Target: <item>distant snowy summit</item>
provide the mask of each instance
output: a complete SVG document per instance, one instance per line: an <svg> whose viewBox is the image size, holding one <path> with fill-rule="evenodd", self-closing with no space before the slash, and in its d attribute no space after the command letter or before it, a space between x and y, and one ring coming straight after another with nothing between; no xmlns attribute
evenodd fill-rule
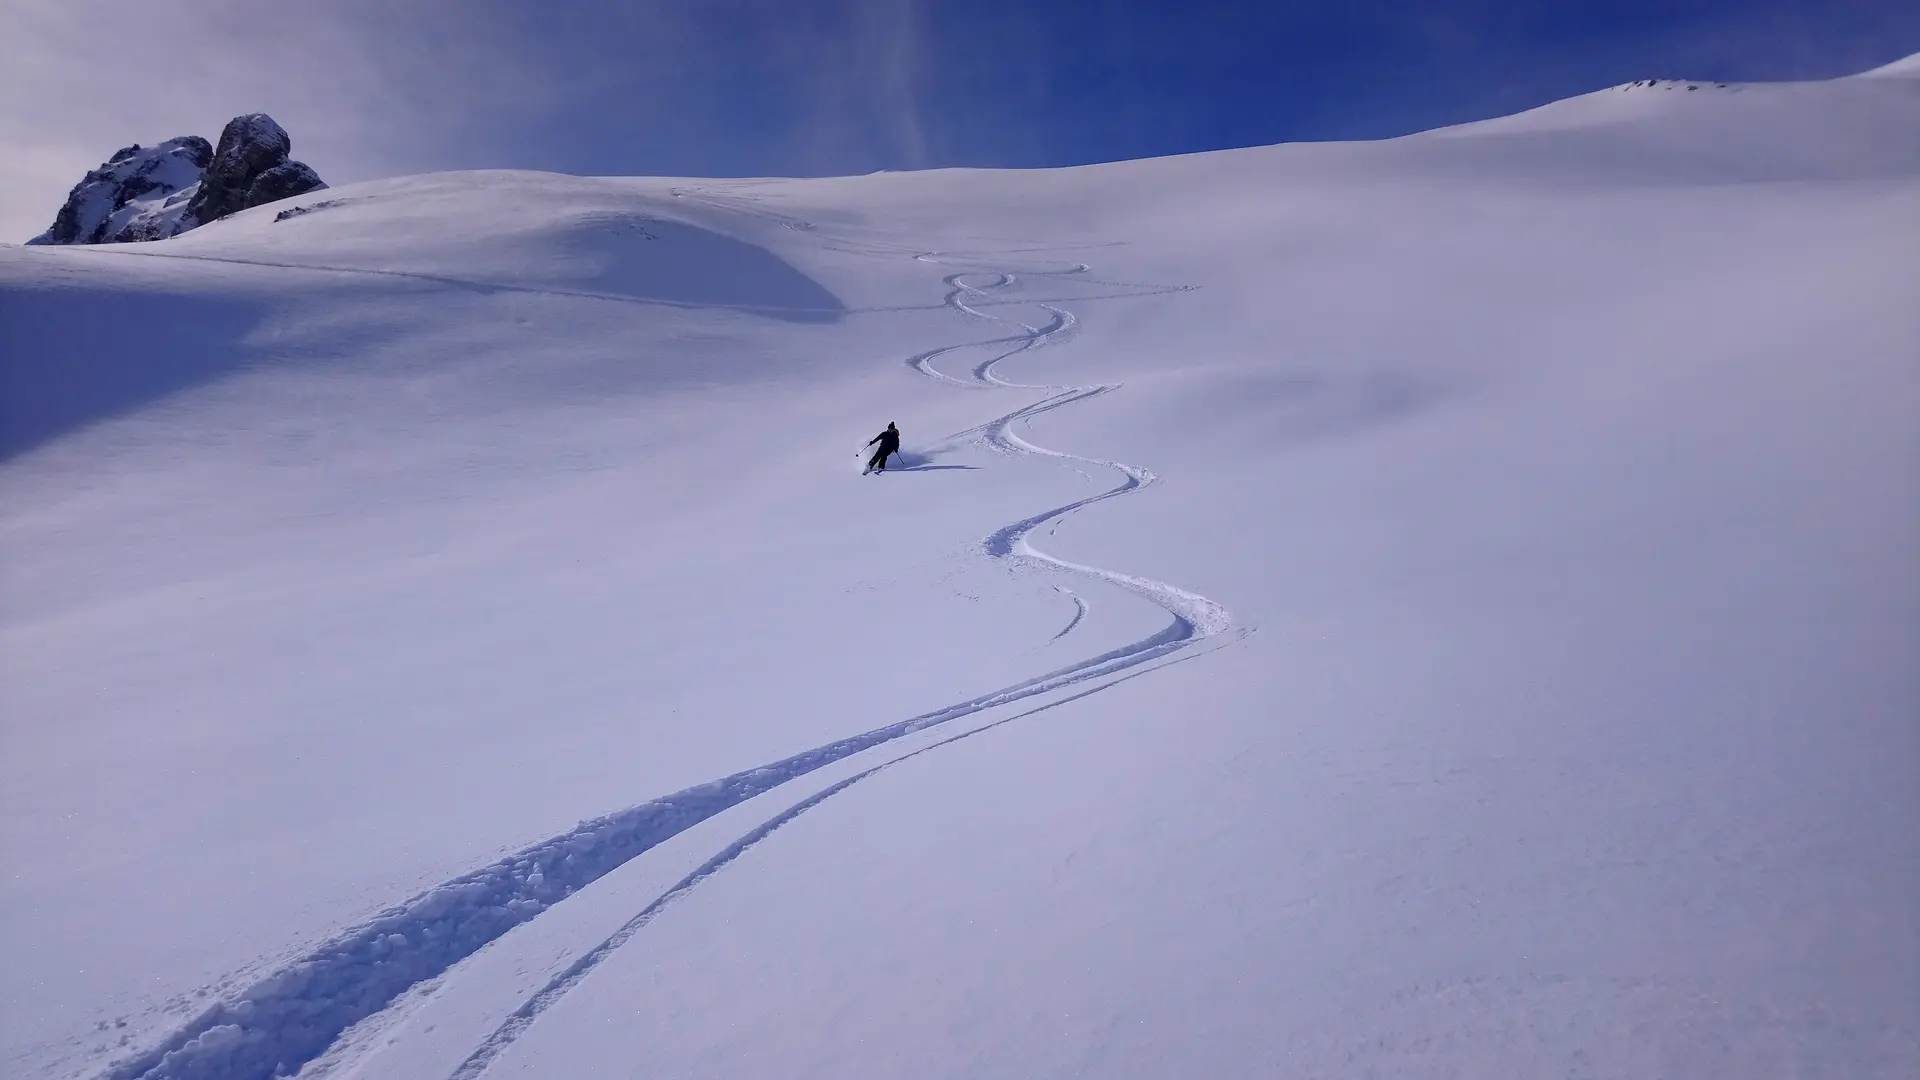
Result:
<svg viewBox="0 0 1920 1080"><path fill-rule="evenodd" d="M1658 79L1650 78L1619 85L1611 89L1622 91L1647 89L1699 91L1704 88L1723 90L1740 90L1740 85L1723 82L1704 82L1696 80Z"/></svg>
<svg viewBox="0 0 1920 1080"><path fill-rule="evenodd" d="M49 229L27 243L40 245L117 243L165 239L242 210L327 187L312 167L290 158L291 140L286 130L264 113L237 116L225 125L216 148L199 136L182 136L150 147L128 146L88 174L74 187Z"/></svg>

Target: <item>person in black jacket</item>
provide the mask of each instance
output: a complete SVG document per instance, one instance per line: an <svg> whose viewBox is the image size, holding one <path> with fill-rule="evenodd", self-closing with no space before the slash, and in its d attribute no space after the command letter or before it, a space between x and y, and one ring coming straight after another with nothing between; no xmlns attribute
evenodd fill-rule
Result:
<svg viewBox="0 0 1920 1080"><path fill-rule="evenodd" d="M868 442L867 446L879 445L868 462L865 472L872 473L884 471L888 457L899 452L900 433L894 423L890 422L885 430Z"/></svg>

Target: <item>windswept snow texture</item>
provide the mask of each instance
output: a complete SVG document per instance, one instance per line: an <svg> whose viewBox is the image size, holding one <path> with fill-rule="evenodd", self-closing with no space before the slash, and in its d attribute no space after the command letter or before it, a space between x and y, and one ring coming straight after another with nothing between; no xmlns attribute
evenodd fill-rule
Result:
<svg viewBox="0 0 1920 1080"><path fill-rule="evenodd" d="M1834 83L1726 86L1648 79L1505 118L1382 143L1287 146L1065 170L726 181L445 173L316 192L137 248L0 247L0 907L0 1074L45 1080L460 1080L504 1076L1575 1076L1908 1077L1920 1072L1920 537L1919 99L1911 60ZM905 432L901 467L861 477L862 443L891 419Z"/></svg>

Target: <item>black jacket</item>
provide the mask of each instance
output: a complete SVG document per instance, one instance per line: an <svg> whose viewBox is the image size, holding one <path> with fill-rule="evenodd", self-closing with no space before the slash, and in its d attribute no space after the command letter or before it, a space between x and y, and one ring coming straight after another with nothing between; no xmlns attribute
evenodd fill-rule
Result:
<svg viewBox="0 0 1920 1080"><path fill-rule="evenodd" d="M867 445L871 446L878 442L880 452L887 454L898 453L900 434L896 429L890 427L871 440Z"/></svg>

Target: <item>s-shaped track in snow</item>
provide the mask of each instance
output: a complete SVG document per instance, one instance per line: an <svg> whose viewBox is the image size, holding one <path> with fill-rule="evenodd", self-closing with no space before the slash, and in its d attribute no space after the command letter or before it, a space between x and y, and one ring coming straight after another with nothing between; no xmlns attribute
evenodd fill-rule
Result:
<svg viewBox="0 0 1920 1080"><path fill-rule="evenodd" d="M340 934L211 1008L150 1049L107 1070L101 1080L264 1080L292 1073L319 1057L352 1025L388 1009L405 991L436 978L498 937L663 842L727 810L839 761L937 726L1045 695L1057 695L1018 713L993 719L866 767L777 811L718 851L527 998L455 1068L448 1080L475 1080L543 1014L672 903L785 824L866 777L941 746L1090 695L1196 654L1195 646L1230 639L1234 626L1226 610L1211 600L1164 582L1062 560L1034 548L1027 539L1037 528L1090 505L1140 490L1156 479L1144 468L1039 447L1022 439L1013 428L1045 413L1113 391L1117 386L1033 386L1006 381L993 372L1001 360L1069 337L1077 323L1071 313L1044 303L1051 322L1036 328L984 314L969 303L1017 280L1009 271L975 269L949 274L947 306L967 315L1003 324L1012 334L935 349L907 361L928 377L971 388L1040 391L1047 396L967 432L1002 452L1041 456L1114 470L1123 478L1115 487L997 528L981 542L987 556L1053 571L1089 576L1137 593L1168 612L1170 624L1146 638L1012 685L592 820L432 889ZM994 352L963 380L943 374L932 361L971 348ZM1035 276L1084 274L1084 263L1061 269L1021 270ZM949 261L937 254L915 256L928 264ZM1143 287L1136 295L1168 291Z"/></svg>
<svg viewBox="0 0 1920 1080"><path fill-rule="evenodd" d="M983 545L989 556L1091 576L1132 591L1166 610L1174 618L1172 641L1135 643L1142 648L1141 660L1153 659L1152 649L1169 644L1182 646L1222 634L1233 626L1227 610L1207 598L1165 582L1064 560L1032 547L1028 537L1040 527L1093 504L1137 491L1158 480L1152 472L1134 465L1047 449L1026 441L1013 429L1042 414L1119 390L1119 384L1076 386L1015 383L999 377L994 368L1006 359L1069 337L1079 324L1072 313L1048 303L1034 304L1051 316L1046 325L1036 327L985 313L968 303L987 296L987 290L1009 287L1017 280L1013 273L997 270L955 272L947 276L948 306L970 316L1006 325L1015 333L985 342L950 346L914 356L908 363L925 376L960 386L1049 392L1048 396L970 431L1003 452L1041 456L1114 470L1123 479L1113 488L1005 525L988 536ZM983 347L1000 349L970 370L970 379L959 379L935 369L932 361L955 352ZM1071 263L1064 269L1023 270L1031 276L1084 275L1090 268L1084 263ZM951 264L951 260L936 253L917 256L927 262ZM982 286L968 283L974 277L992 278Z"/></svg>

